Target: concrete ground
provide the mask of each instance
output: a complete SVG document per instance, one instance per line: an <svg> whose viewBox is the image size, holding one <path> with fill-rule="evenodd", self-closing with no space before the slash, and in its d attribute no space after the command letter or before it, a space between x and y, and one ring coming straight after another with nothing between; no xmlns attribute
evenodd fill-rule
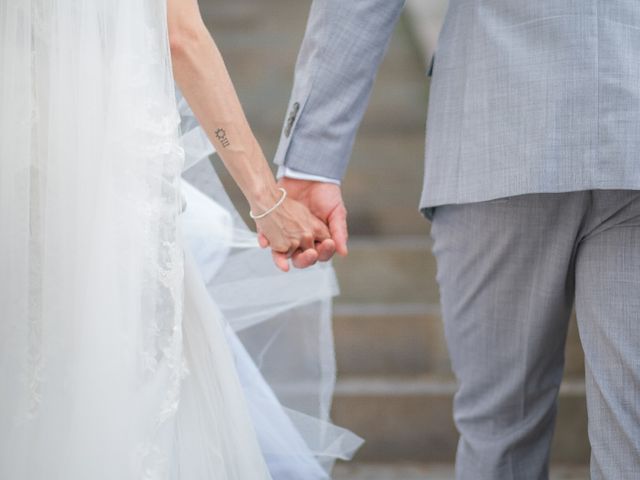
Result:
<svg viewBox="0 0 640 480"><path fill-rule="evenodd" d="M355 464L341 464L336 467L334 474L334 480L451 480L455 479L452 465L385 464ZM551 469L550 480L589 480L588 468L583 466L556 466Z"/></svg>

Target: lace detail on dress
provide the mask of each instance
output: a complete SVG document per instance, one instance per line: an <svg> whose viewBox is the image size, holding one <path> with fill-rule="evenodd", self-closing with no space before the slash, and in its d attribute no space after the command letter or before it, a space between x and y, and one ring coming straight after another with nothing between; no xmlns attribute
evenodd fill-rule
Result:
<svg viewBox="0 0 640 480"><path fill-rule="evenodd" d="M29 314L28 329L27 380L29 393L26 408L26 416L27 420L34 418L37 413L42 397L43 366L44 364L42 346L43 334L42 275L42 248L43 248L40 204L38 188L32 188L30 193L31 199L29 258ZM39 180L38 169L34 167L31 174L31 185L38 185Z"/></svg>
<svg viewBox="0 0 640 480"><path fill-rule="evenodd" d="M142 320L147 322L143 348L141 352L143 377L153 382L161 378L164 384L163 393L151 427L149 442L141 447L143 479L148 480L167 479L168 456L171 452L170 441L166 438L178 408L182 378L186 373L186 364L183 355L182 319L183 313L184 259L183 246L179 240L178 219L181 208L181 198L179 190L180 174L185 155L177 143L177 120L174 106L169 116L164 105L165 117L151 116L140 124L146 126L146 132L151 136L157 136L141 156L151 163L161 161L161 174L152 180L159 181L154 187L160 186L161 196L144 205L144 213L153 219L145 234L149 236L149 244L156 246L147 250L147 263L150 268L143 283L145 291L152 294L143 298L142 312L146 312Z"/></svg>
<svg viewBox="0 0 640 480"><path fill-rule="evenodd" d="M140 105L131 109L132 114L124 131L135 137L136 141L131 143L135 163L127 166L127 182L131 182L133 195L131 206L137 207L137 214L141 220L141 235L147 248L143 250L145 268L142 279L141 301L142 341L139 353L141 378L156 394L155 411L148 416L147 435L137 453L143 480L165 480L169 478L170 457L173 453L174 421L180 400L182 380L187 372L183 351L182 325L184 294L184 253L177 221L181 211L180 177L184 162L184 152L179 143L179 121L172 79L167 73L170 69L167 63L169 55L164 18L160 17L152 25L142 26L140 32L145 48L120 61L127 61L127 71L133 71L128 88L133 88L131 99L143 99Z"/></svg>
<svg viewBox="0 0 640 480"><path fill-rule="evenodd" d="M26 416L27 420L35 418L42 398L43 355L42 346L43 325L42 282L42 260L43 256L42 217L41 166L38 164L41 160L39 156L33 154L30 159L29 183L29 295L28 349L27 360L27 381L29 393L26 408ZM30 68L32 72L37 71L37 64L35 56L35 44L47 33L40 30L45 23L39 20L45 12L39 11L36 6L32 6L34 32L31 36L30 51ZM40 118L38 109L34 108L38 94L36 85L33 81L29 90L30 99L31 147L35 151L37 147Z"/></svg>
<svg viewBox="0 0 640 480"><path fill-rule="evenodd" d="M165 0L55 0L9 0L0 6L0 72L9 72L0 89L0 219L7 234L0 235L2 286L0 293L0 370L3 392L0 398L0 478L102 478L167 480L175 443L174 419L181 394L181 381L186 374L182 333L184 259L178 220L181 208L180 176L184 162L167 35Z"/></svg>

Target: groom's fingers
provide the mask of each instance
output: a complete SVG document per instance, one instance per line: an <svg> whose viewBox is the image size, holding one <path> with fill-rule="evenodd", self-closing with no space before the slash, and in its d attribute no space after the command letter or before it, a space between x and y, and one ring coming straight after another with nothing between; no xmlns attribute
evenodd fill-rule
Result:
<svg viewBox="0 0 640 480"><path fill-rule="evenodd" d="M333 213L329 219L329 227L332 238L334 241L336 250L340 255L345 256L348 254L348 249L347 244L348 238L347 215L346 209L343 207L338 207Z"/></svg>
<svg viewBox="0 0 640 480"><path fill-rule="evenodd" d="M315 264L318 260L318 252L313 249L309 249L302 251L301 249L292 256L292 262L294 267L300 269L307 268Z"/></svg>
<svg viewBox="0 0 640 480"><path fill-rule="evenodd" d="M315 241L320 242L327 239L332 238L328 226L322 221L317 218L314 222L313 231L314 231Z"/></svg>
<svg viewBox="0 0 640 480"><path fill-rule="evenodd" d="M336 246L335 242L331 239L326 239L316 245L316 250L318 253L318 260L322 262L329 261L334 255L336 251Z"/></svg>
<svg viewBox="0 0 640 480"><path fill-rule="evenodd" d="M288 272L290 269L289 256L294 267L301 269L309 267L317 263L320 254L313 248L304 250L298 250L290 254L289 252L285 253L272 251L272 258L277 268L284 272Z"/></svg>

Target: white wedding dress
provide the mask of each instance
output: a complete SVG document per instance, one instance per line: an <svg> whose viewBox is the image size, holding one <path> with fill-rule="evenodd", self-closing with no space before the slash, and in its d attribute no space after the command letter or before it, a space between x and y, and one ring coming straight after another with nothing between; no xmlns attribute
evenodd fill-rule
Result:
<svg viewBox="0 0 640 480"><path fill-rule="evenodd" d="M288 275L278 273L237 215L205 158L212 149L181 96L175 96L167 37L165 0L0 0L0 358L0 480L304 480L327 479L335 458L348 458L361 443L356 436L328 423L335 373L330 324L330 298L337 292L332 270L325 266ZM197 181L200 191L180 178L187 166L186 176Z"/></svg>

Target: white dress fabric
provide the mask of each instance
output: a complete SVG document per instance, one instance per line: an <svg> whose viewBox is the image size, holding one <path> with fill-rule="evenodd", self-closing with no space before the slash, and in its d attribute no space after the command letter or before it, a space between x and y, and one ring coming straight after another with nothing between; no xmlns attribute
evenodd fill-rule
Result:
<svg viewBox="0 0 640 480"><path fill-rule="evenodd" d="M330 268L314 269L299 278L277 275L227 202L209 198L180 180L186 157L192 166L207 147L194 121L184 117L182 138L170 62L164 0L3 0L0 4L0 390L0 479L30 480L241 480L326 478L335 458L346 458L358 447L360 439L327 423L334 376L328 300L335 290Z"/></svg>

